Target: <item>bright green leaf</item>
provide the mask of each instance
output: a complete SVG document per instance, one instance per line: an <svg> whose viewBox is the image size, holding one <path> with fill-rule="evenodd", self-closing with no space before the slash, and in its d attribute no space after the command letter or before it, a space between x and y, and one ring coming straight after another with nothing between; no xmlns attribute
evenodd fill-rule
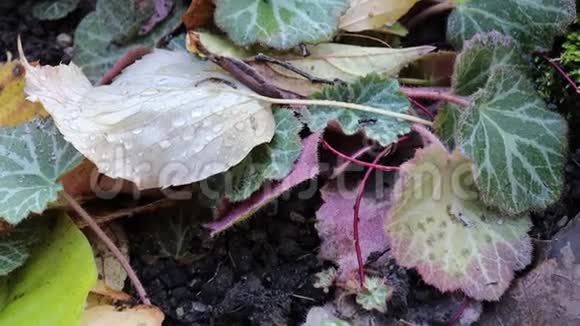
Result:
<svg viewBox="0 0 580 326"><path fill-rule="evenodd" d="M84 309L87 296L97 279L97 273L92 250L88 241L68 216L62 214L55 220L44 243L34 249L27 263L22 267L0 281L0 325L25 325L46 326L79 325L81 314Z"/></svg>
<svg viewBox="0 0 580 326"><path fill-rule="evenodd" d="M394 188L393 205L386 218L385 228L391 240L391 252L399 264L408 268L416 268L425 282L434 286L443 292L461 290L469 296L477 300L497 300L507 288L513 278L515 270L522 269L531 262L532 245L527 233L531 226L530 218L525 215L507 217L488 207L479 198L471 170L471 162L456 150L452 155L440 144L433 144L417 151L414 159L401 165L401 175Z"/></svg>
<svg viewBox="0 0 580 326"><path fill-rule="evenodd" d="M356 298L356 302L360 305L366 310L376 310L380 312L385 313L387 309L387 302L391 297L393 293L393 289L385 284L384 280L380 277L366 277L364 289L357 293Z"/></svg>
<svg viewBox="0 0 580 326"><path fill-rule="evenodd" d="M469 96L485 86L489 78L492 69L499 67L511 67L527 74L530 69L529 65L524 58L524 56L516 42L512 39L496 32L491 32L484 34L477 34L470 40L466 42L464 48L458 56L455 63L453 78L453 88L455 94L463 96Z"/></svg>
<svg viewBox="0 0 580 326"><path fill-rule="evenodd" d="M484 90L476 93L472 105L464 115L458 128L458 146L474 163L474 177L483 199L488 204L511 214L518 214L526 211L545 208L559 199L563 189L564 169L567 147L566 131L567 127L566 121L558 114L547 110L545 103L535 91L533 85L522 73L506 67L494 69Z"/></svg>
<svg viewBox="0 0 580 326"><path fill-rule="evenodd" d="M455 104L449 103L445 103L441 107L434 121L434 128L439 136L441 141L452 151L455 147L455 136L456 128L462 113L464 110L463 108Z"/></svg>
<svg viewBox="0 0 580 326"><path fill-rule="evenodd" d="M331 121L337 121L345 134L351 135L363 130L367 137L378 141L385 146L397 141L398 137L411 131L409 122L398 119L365 112L321 106L309 106L307 110L303 110L303 118L311 130L316 131L323 130ZM385 110L400 113L406 113L409 107L408 99L399 90L399 85L396 80L383 78L375 74L371 74L358 80L352 84L331 86L326 87L319 93L313 94L310 98L317 99L341 101L366 105Z"/></svg>
<svg viewBox="0 0 580 326"><path fill-rule="evenodd" d="M226 196L233 201L242 201L248 198L268 180L278 180L282 179L288 175L292 169L301 152L301 140L299 136L302 125L294 115L293 111L286 109L274 109L273 111L276 124L275 134L271 142L254 148L244 160L230 170L225 174L226 190Z"/></svg>
<svg viewBox="0 0 580 326"><path fill-rule="evenodd" d="M75 10L80 1L81 0L43 0L43 1L36 3L33 8L32 11L33 16L41 20L56 20L64 17L74 10Z"/></svg>
<svg viewBox="0 0 580 326"><path fill-rule="evenodd" d="M152 11L147 9L137 10L134 0L99 0L95 11L85 16L77 28L75 34L75 44L73 62L80 66L89 79L94 83L100 80L104 73L112 67L114 63L131 49L137 47L155 47L158 41L181 24L181 15L185 9L182 1L177 1L170 16L160 23L148 34L142 36L138 35L139 28L149 17Z"/></svg>
<svg viewBox="0 0 580 326"><path fill-rule="evenodd" d="M44 219L31 219L19 225L13 229L0 236L0 276L6 275L22 265L28 259L30 246L41 240L43 237L43 233Z"/></svg>
<svg viewBox="0 0 580 326"><path fill-rule="evenodd" d="M0 128L0 194L0 216L11 224L17 224L31 213L42 213L49 203L56 200L58 192L62 189L62 185L58 182L58 178L78 165L82 159L82 155L62 137L52 120L38 118L25 124L15 127Z"/></svg>
<svg viewBox="0 0 580 326"><path fill-rule="evenodd" d="M567 26L573 22L576 16L575 0L463 0L456 1L457 5L448 19L447 38L458 49L462 47L464 42L470 39L476 34L482 32L498 31L505 35L510 36L520 43L521 47L529 51L550 49L555 37L564 32Z"/></svg>
<svg viewBox="0 0 580 326"><path fill-rule="evenodd" d="M214 18L217 25L237 44L241 46L248 46L258 42L278 49L286 49L291 48L301 43L315 43L331 39L337 30L340 16L348 7L348 0L217 0Z"/></svg>

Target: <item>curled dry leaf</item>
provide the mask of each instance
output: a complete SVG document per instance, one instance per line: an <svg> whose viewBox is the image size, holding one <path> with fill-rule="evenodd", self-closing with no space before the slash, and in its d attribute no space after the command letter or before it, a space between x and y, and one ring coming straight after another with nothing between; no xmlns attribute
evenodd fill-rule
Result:
<svg viewBox="0 0 580 326"><path fill-rule="evenodd" d="M270 105L238 92L232 92L232 87L245 90L245 87L207 62L195 60L188 53L157 50L127 68L110 86L93 87L87 78L74 63L67 65L34 67L24 61L27 72L26 92L29 100L42 102L65 138L98 167L99 171L110 177L130 180L142 189L188 184L227 170L238 163L257 145L270 141L273 136L275 126Z"/></svg>
<svg viewBox="0 0 580 326"><path fill-rule="evenodd" d="M213 17L213 13L215 9L215 6L212 0L192 0L190 5L185 13L182 17L182 20L187 30L195 29L203 26L211 22Z"/></svg>
<svg viewBox="0 0 580 326"><path fill-rule="evenodd" d="M412 8L419 0L351 0L350 8L347 11L341 18L339 26L342 30L353 32L376 29L380 28L386 25L392 25L396 22Z"/></svg>
<svg viewBox="0 0 580 326"><path fill-rule="evenodd" d="M379 47L368 47L334 43L322 43L308 47L309 56L305 57L300 54L275 55L276 57L315 77L331 80L338 79L349 82L372 73L376 73L385 76L394 76L407 65L435 49L431 46L422 46L398 49ZM200 54L199 45L214 54L242 59L251 59L257 52L239 48L226 38L205 32L197 32L189 31L186 43L189 52ZM267 64L270 68L283 77L304 81L303 77L274 64Z"/></svg>

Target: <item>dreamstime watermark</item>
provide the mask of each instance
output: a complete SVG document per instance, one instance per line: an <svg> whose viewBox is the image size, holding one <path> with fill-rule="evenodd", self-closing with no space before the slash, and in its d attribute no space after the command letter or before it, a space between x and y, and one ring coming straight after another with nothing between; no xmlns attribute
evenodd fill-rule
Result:
<svg viewBox="0 0 580 326"><path fill-rule="evenodd" d="M242 177L229 173L219 173L227 167L221 161L213 161L202 164L185 158L181 160L175 158L162 164L146 159L146 155L138 155L128 156L124 147L120 146L113 151L112 157L107 157L101 162L97 162L105 174L113 177L107 178L94 170L90 177L90 187L99 199L113 199L121 194L131 196L136 200L141 199L142 193L137 187L117 176L132 175L138 183L150 186L144 188L157 188L156 184L169 185L181 184L185 180L191 180L203 175L210 176L195 183L195 188L189 185L181 186L170 186L160 189L165 198L172 200L190 200L199 195L216 200L225 194L237 191L241 183L252 181L264 167L263 163L244 161L246 172ZM391 172L376 171L366 186L365 196L381 200L391 193L396 178L402 178L406 189L411 191L411 196L415 199L439 201L445 200L444 195L449 194L461 200L477 200L478 194L472 178L471 162L465 161L451 167L447 164L435 164L427 161L415 167L413 175L404 175L396 176ZM340 174L332 174L335 167L326 162L320 162L318 166L298 167L299 171L292 171L289 178L278 181L267 181L256 191L267 194L272 194L281 201L293 198L306 201L316 196L321 185L317 177L311 178L307 176L320 175L331 176L332 190L339 193L345 200L355 200L359 179L352 176L360 176L368 168L353 164L343 167ZM344 161L338 162L336 166L344 165ZM295 187L295 191L287 191Z"/></svg>

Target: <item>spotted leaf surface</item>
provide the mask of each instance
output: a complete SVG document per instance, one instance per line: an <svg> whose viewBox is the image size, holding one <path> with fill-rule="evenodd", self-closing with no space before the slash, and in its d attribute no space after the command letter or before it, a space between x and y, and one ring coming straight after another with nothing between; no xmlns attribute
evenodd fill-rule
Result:
<svg viewBox="0 0 580 326"><path fill-rule="evenodd" d="M457 1L456 7L448 18L447 39L458 48L462 47L464 42L470 39L476 34L482 32L498 31L507 36L513 37L526 51L543 50L550 49L555 36L564 32L567 26L573 22L576 16L576 5L574 0L471 0L467 1Z"/></svg>
<svg viewBox="0 0 580 326"><path fill-rule="evenodd" d="M225 171L237 164L256 146L272 139L275 126L269 104L258 101L245 94L249 90L208 62L194 59L188 53L156 50L129 67L109 86L93 87L77 65L73 63L69 65L34 67L26 64L27 74L26 91L30 100L40 101L52 116L65 138L98 167L99 171L113 178L122 178L132 181L141 189L188 184Z"/></svg>
<svg viewBox="0 0 580 326"><path fill-rule="evenodd" d="M25 124L15 127L5 127L0 129L0 216L10 224L17 224L31 213L42 213L50 202L56 201L58 192L63 189L58 178L78 165L82 161L82 156L70 143L66 142L51 119L38 118Z"/></svg>
<svg viewBox="0 0 580 326"><path fill-rule="evenodd" d="M328 40L332 37L338 28L339 19L341 15L348 7L349 0L217 0L214 18L217 25L237 44L241 46L247 46L255 43L259 43L279 49L287 49L302 43L315 43Z"/></svg>
<svg viewBox="0 0 580 326"><path fill-rule="evenodd" d="M455 61L454 72L452 77L454 93L463 96L469 96L485 86L490 76L491 70L500 67L509 67L527 74L530 69L519 46L512 38L504 36L496 31L484 34L478 34L467 42Z"/></svg>
<svg viewBox="0 0 580 326"><path fill-rule="evenodd" d="M405 267L417 269L424 281L438 288L443 292L461 290L469 296L477 300L497 300L507 288L514 275L514 271L522 269L530 262L532 246L527 232L532 225L528 216L507 217L487 207L478 197L471 173L471 162L457 151L450 155L441 144L433 144L417 151L415 158L401 166L402 175L395 185L393 203L385 222L385 229L391 240L391 252L399 264Z"/></svg>
<svg viewBox="0 0 580 326"><path fill-rule="evenodd" d="M226 187L226 195L230 200L235 202L245 200L261 187L263 183L269 180L278 180L282 179L288 175L292 169L301 152L301 140L299 136L302 125L294 115L293 111L286 109L276 109L274 112L274 118L276 122L275 134L271 142L254 148L244 160L228 171L224 177L226 183L230 183L232 187Z"/></svg>
<svg viewBox="0 0 580 326"><path fill-rule="evenodd" d="M544 102L535 91L532 83L521 73L511 68L495 68L483 91L476 93L471 107L467 109L458 127L458 145L464 154L472 160L474 165L474 177L484 202L510 214L516 214L527 211L544 208L558 200L562 192L564 176L563 174L567 148L567 141L566 137L567 127L566 121L558 114L547 110Z"/></svg>
<svg viewBox="0 0 580 326"><path fill-rule="evenodd" d="M399 136L410 131L410 124L406 121L375 114L345 109L338 109L334 107L316 106L310 106L303 113L304 120L313 131L323 130L329 123L336 121L346 135L351 135L362 131L370 138L378 141L385 146L395 142ZM321 92L312 95L311 98L318 99L341 101L366 105L385 110L401 113L407 112L409 105L408 98L399 91L399 85L396 80L384 78L374 74L364 77L351 84L325 87Z"/></svg>

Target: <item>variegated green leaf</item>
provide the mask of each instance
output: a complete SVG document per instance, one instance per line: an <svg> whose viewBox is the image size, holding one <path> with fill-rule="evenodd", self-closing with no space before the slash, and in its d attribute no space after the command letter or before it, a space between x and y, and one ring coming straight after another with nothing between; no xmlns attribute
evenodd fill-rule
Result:
<svg viewBox="0 0 580 326"><path fill-rule="evenodd" d="M340 16L348 7L348 0L217 0L214 18L217 25L228 34L231 39L240 46L247 46L255 43L259 43L279 49L287 49L302 43L315 43L328 40L333 36L337 29Z"/></svg>
<svg viewBox="0 0 580 326"><path fill-rule="evenodd" d="M79 4L80 0L44 0L35 4L32 10L33 16L41 20L54 20L62 18L66 16L71 12L76 9L77 5Z"/></svg>
<svg viewBox="0 0 580 326"><path fill-rule="evenodd" d="M292 169L301 152L301 141L299 135L302 125L294 115L293 111L286 109L274 109L273 113L276 124L275 133L272 142L255 147L244 160L225 173L226 195L230 200L235 202L245 200L261 187L263 183L269 180L278 180L282 179L288 175Z"/></svg>
<svg viewBox="0 0 580 326"><path fill-rule="evenodd" d="M406 121L370 113L332 107L318 106L309 106L307 110L303 110L303 118L311 130L316 131L323 130L331 121L336 121L346 135L351 135L362 131L370 138L376 140L385 146L397 141L398 137L410 131L410 124ZM314 99L333 100L361 104L399 113L407 112L409 105L407 97L400 92L398 82L393 79L383 78L376 74L371 74L359 79L352 84L331 86L325 87L322 91L311 96Z"/></svg>
<svg viewBox="0 0 580 326"><path fill-rule="evenodd" d="M525 215L509 217L489 207L480 200L478 192L474 184L470 161L458 151L449 154L441 144L435 143L417 151L415 158L401 165L401 176L395 185L393 196L393 205L387 215L385 228L391 241L391 253L400 265L410 268L416 268L425 282L434 286L444 292L459 290L477 300L497 300L508 287L514 276L514 271L522 269L530 263L532 246L527 233L531 225L529 217Z"/></svg>
<svg viewBox="0 0 580 326"><path fill-rule="evenodd" d="M456 128L462 113L464 109L455 104L449 103L445 103L440 109L434 121L434 127L441 141L452 151L455 147L455 136Z"/></svg>
<svg viewBox="0 0 580 326"><path fill-rule="evenodd" d="M562 192L563 184L563 173L567 147L566 131L567 127L566 121L556 113L548 111L541 97L535 92L533 84L521 73L511 68L504 67L493 70L484 90L476 93L472 105L464 115L458 127L458 146L474 163L474 177L483 199L487 204L497 207L506 212L516 214L531 210L544 208L558 200Z"/></svg>
<svg viewBox="0 0 580 326"><path fill-rule="evenodd" d="M110 69L119 58L126 54L128 50L138 47L155 47L158 41L175 29L181 22L181 15L185 9L182 1L177 1L170 16L160 23L147 35L138 35L139 29L152 13L152 5L142 9L137 8L134 0L98 0L95 11L87 15L80 23L75 32L75 44L73 62L81 67L89 79L94 83L100 80L106 71Z"/></svg>
<svg viewBox="0 0 580 326"><path fill-rule="evenodd" d="M554 38L565 31L566 27L573 22L576 16L576 7L575 0L463 0L456 1L457 5L448 20L447 35L448 40L458 48L462 47L464 42L470 39L476 34L482 32L498 31L505 35L513 37L526 51L531 51L551 48Z"/></svg>
<svg viewBox="0 0 580 326"><path fill-rule="evenodd" d="M0 217L12 224L17 224L25 218L32 212L37 213L42 213L49 203L57 199L57 194L62 188L58 178L78 165L82 159L82 155L69 143L65 140L51 120L39 118L19 126L7 128L0 128Z"/></svg>
<svg viewBox="0 0 580 326"><path fill-rule="evenodd" d="M452 76L454 93L463 96L469 96L485 86L492 70L498 67L511 67L527 74L530 69L530 67L524 58L525 55L514 40L497 32L492 32L488 33L475 35L472 39L466 42L464 48L458 56L455 63L453 78Z"/></svg>
<svg viewBox="0 0 580 326"><path fill-rule="evenodd" d="M5 234L0 235L0 277L8 274L25 263L29 256L29 250L32 245L42 240L47 226L46 219L30 219L19 225Z"/></svg>

